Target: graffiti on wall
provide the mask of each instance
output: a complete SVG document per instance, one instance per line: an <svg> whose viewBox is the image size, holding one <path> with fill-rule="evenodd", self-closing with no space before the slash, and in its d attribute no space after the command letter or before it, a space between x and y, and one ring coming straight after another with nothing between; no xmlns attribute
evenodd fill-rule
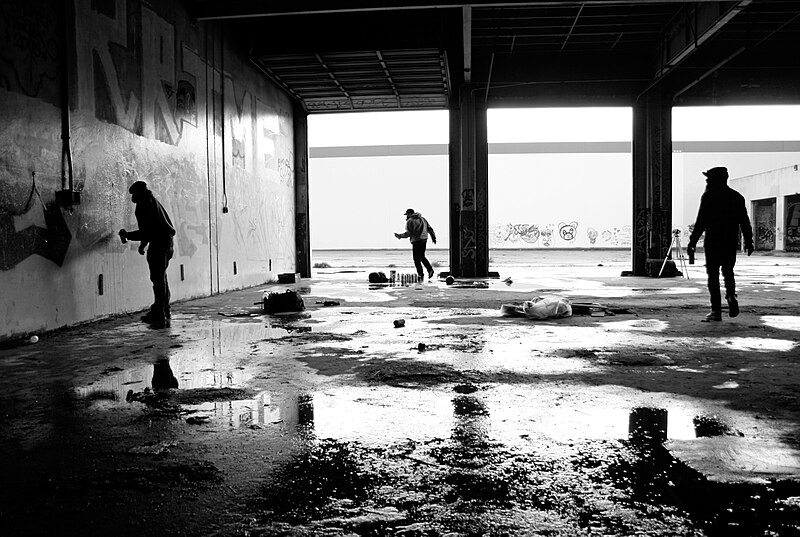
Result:
<svg viewBox="0 0 800 537"><path fill-rule="evenodd" d="M27 202L19 215L4 211L0 214L0 270L5 271L12 269L30 256L37 255L49 260L59 266L63 265L72 236L60 207L54 204L45 205L33 178Z"/></svg>
<svg viewBox="0 0 800 537"><path fill-rule="evenodd" d="M59 73L60 40L57 15L50 3L33 0L11 0L0 3L0 60L0 87L19 92L31 97L39 97L51 102L58 102L58 90L45 82L56 80Z"/></svg>
<svg viewBox="0 0 800 537"><path fill-rule="evenodd" d="M786 230L785 251L800 252L800 196L795 196L790 197L787 201L786 210Z"/></svg>
<svg viewBox="0 0 800 537"><path fill-rule="evenodd" d="M556 224L544 224L512 223L496 224L492 227L491 240L494 247L521 247L529 246L554 247L588 246L592 245L602 247L631 247L631 225L608 228L599 231L593 227L587 227L585 239L581 239L579 231L580 225L577 221L563 222Z"/></svg>
<svg viewBox="0 0 800 537"><path fill-rule="evenodd" d="M560 238L566 242L570 243L574 241L577 233L578 223L574 221L569 223L560 222L558 225L559 234Z"/></svg>
<svg viewBox="0 0 800 537"><path fill-rule="evenodd" d="M42 253L42 244L67 248L73 239L86 249L106 246L122 222L133 221L133 208L126 193L129 183L145 179L168 207L177 228L176 244L179 255L191 256L209 242L208 197L205 166L207 133L206 95L213 96L212 113L217 151L225 151L212 178L219 181L221 164L241 170L239 181L229 182L229 194L248 201L235 208L242 211L236 235L240 245L266 259L268 248L294 250L293 240L283 240L278 233L292 234L293 219L286 216L294 177L291 129L291 110L259 98L253 88L264 89L260 78L239 73L223 73L178 39L176 27L144 3L134 0L75 0L75 105L89 116L166 145L141 145L113 130L102 136L73 136L76 187L83 190L83 204L69 220L72 235L57 207L45 210L39 225L20 227L26 191L16 183L17 169L40 168L37 152L46 152L48 161L60 161L60 140L45 132L46 143L31 139L9 125L2 138L20 149L13 161L0 159L3 170L0 192L0 237L6 270L33 254ZM59 85L52 82L59 69L57 20L48 2L10 0L0 5L0 58L0 86L41 100L50 88L57 99ZM253 180L266 179L284 187L278 193L251 192L248 186ZM64 258L58 250L48 250L42 255L60 264ZM267 213L281 214L281 229L269 227L279 218L270 218ZM55 175L49 178L47 192L59 181ZM179 146L181 153L169 149Z"/></svg>

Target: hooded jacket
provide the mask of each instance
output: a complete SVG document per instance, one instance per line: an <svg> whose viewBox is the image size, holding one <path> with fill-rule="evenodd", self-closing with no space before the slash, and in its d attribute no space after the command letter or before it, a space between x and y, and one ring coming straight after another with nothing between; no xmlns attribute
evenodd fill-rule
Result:
<svg viewBox="0 0 800 537"><path fill-rule="evenodd" d="M429 235L435 243L436 239L436 235L433 229L425 218L418 211L407 218L406 223L406 231L399 236L403 238L409 237L411 243L427 240Z"/></svg>
<svg viewBox="0 0 800 537"><path fill-rule="evenodd" d="M126 237L130 240L140 241L144 244L168 245L172 243L172 238L175 234L175 229L164 207L153 195L151 191L148 189L140 193L140 198L136 200L135 214L139 228L138 230L128 232Z"/></svg>
<svg viewBox="0 0 800 537"><path fill-rule="evenodd" d="M707 187L701 198L698 213L693 230L690 236L690 244L695 245L705 231L704 249L709 250L738 250L739 230L743 233L745 247L753 244L753 236L752 227L747 212L744 197L727 185L726 179L720 178L708 178Z"/></svg>

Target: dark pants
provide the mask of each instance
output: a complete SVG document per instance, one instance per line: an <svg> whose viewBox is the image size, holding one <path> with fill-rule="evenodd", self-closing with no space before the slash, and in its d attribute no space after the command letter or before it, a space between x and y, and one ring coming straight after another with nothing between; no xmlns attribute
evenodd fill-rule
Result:
<svg viewBox="0 0 800 537"><path fill-rule="evenodd" d="M707 248L705 252L706 268L708 279L708 287L712 311L721 311L721 296L719 276L721 270L724 279L724 283L726 291L726 299L735 298L735 287L734 268L736 260L736 249L722 250L716 250Z"/></svg>
<svg viewBox="0 0 800 537"><path fill-rule="evenodd" d="M161 320L170 317L170 293L166 271L170 260L173 256L174 250L172 241L166 244L160 244L150 243L147 250L146 258L148 263L150 274L150 279L153 285L154 302L151 308L151 312L154 319Z"/></svg>
<svg viewBox="0 0 800 537"><path fill-rule="evenodd" d="M418 274L421 279L424 275L423 270L423 264L430 274L433 270L433 269L430 263L427 259L425 255L427 243L427 240L421 240L412 243L412 248L413 260Z"/></svg>

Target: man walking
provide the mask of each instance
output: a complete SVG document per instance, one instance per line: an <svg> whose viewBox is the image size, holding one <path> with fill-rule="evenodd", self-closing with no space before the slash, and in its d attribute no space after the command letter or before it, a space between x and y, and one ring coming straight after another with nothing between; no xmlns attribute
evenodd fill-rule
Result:
<svg viewBox="0 0 800 537"><path fill-rule="evenodd" d="M142 317L143 321L149 323L152 328L165 328L170 326L170 294L166 270L174 253L173 238L175 234L175 229L164 207L153 195L144 181L136 181L130 187L131 201L136 205L135 214L139 229L132 231L120 230L119 234L123 244L129 240L140 241L138 252L143 256L146 251L151 281L153 285L154 301L148 313Z"/></svg>
<svg viewBox="0 0 800 537"><path fill-rule="evenodd" d="M743 196L727 185L728 171L726 167L714 167L705 172L707 187L701 198L697 218L686 250L693 256L699 238L705 232L704 246L711 311L703 321L721 321L721 295L719 278L720 268L723 275L730 317L736 317L739 313L733 269L736 261L740 229L744 238L744 244L748 257L754 250L752 229Z"/></svg>
<svg viewBox="0 0 800 537"><path fill-rule="evenodd" d="M406 230L403 234L395 233L396 239L409 238L412 246L413 260L420 280L423 280L423 264L427 271L429 280L434 276L434 270L425 255L427 244L428 235L434 244L437 242L436 235L433 229L428 222L420 213L416 212L412 209L408 209L405 213L406 219Z"/></svg>

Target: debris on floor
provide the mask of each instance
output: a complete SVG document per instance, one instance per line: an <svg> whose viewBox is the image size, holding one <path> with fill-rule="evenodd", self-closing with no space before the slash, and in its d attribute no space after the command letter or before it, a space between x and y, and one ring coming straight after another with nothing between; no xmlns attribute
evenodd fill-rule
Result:
<svg viewBox="0 0 800 537"><path fill-rule="evenodd" d="M305 305L299 291L288 289L281 293L276 292L272 293L265 293L263 299L263 307L266 312L270 313L293 312L301 311L305 309Z"/></svg>
<svg viewBox="0 0 800 537"><path fill-rule="evenodd" d="M388 283L389 279L384 272L371 272L368 277L369 283Z"/></svg>
<svg viewBox="0 0 800 537"><path fill-rule="evenodd" d="M521 305L517 304L505 304L501 305L501 314L505 316L513 316L526 317L530 319L541 319L571 317L572 313L572 309L570 301L566 298L553 295L540 296L528 301L524 301Z"/></svg>
<svg viewBox="0 0 800 537"><path fill-rule="evenodd" d="M717 416L713 416L698 415L693 418L693 422L695 433L698 438L702 437L723 436L745 436L742 432L734 429L722 421Z"/></svg>

